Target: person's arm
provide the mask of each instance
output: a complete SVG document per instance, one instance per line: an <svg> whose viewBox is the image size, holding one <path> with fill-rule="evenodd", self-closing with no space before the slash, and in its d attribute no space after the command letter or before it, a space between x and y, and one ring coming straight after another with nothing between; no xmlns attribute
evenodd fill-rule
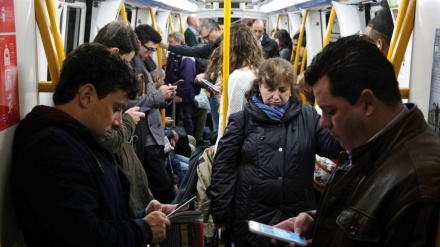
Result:
<svg viewBox="0 0 440 247"><path fill-rule="evenodd" d="M208 195L211 200L210 208L210 212L213 218L214 224L224 224L229 222L233 218L232 205L235 193L235 186L237 177L238 167L241 161L241 150L244 140L244 131L245 117L243 112L234 114L229 118L229 123L222 138L220 139L212 168L211 183L208 190Z"/></svg>
<svg viewBox="0 0 440 247"><path fill-rule="evenodd" d="M185 56L195 57L208 59L212 52L212 45L208 44L206 44L202 46L196 46L192 47L179 45L168 45L168 50L177 54Z"/></svg>

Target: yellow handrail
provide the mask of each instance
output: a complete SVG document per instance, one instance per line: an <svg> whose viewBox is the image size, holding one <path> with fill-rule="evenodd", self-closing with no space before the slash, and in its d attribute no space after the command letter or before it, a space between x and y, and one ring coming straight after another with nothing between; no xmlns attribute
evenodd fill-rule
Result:
<svg viewBox="0 0 440 247"><path fill-rule="evenodd" d="M152 28L159 32L160 35L162 36L162 35L161 31L158 31L156 27L154 13L152 8L150 7L149 6L149 11L152 24ZM160 52L160 47L158 43L157 45L157 53L158 67L161 68L162 68L161 64L162 64ZM162 124L164 128L166 126L165 115L165 109L161 109Z"/></svg>
<svg viewBox="0 0 440 247"><path fill-rule="evenodd" d="M391 60L390 60L394 67L396 76L396 78L399 74L400 70L409 40L414 27L415 9L416 4L416 0L412 0L409 4L408 8L405 15L402 25L400 33L398 33L398 37L396 43L396 47L393 53Z"/></svg>
<svg viewBox="0 0 440 247"><path fill-rule="evenodd" d="M56 12L55 10L54 1L50 0L46 0L46 6L48 11L50 22L51 31L53 36L53 40L55 45L56 51L57 49L58 60L60 67L61 67L64 60L65 60L65 56L63 44L56 20Z"/></svg>
<svg viewBox="0 0 440 247"><path fill-rule="evenodd" d="M274 33L275 35L278 30L279 23L281 15L279 14L278 13L277 18L276 24L275 27L273 35Z"/></svg>
<svg viewBox="0 0 440 247"><path fill-rule="evenodd" d="M227 117L228 101L228 87L229 69L229 65L230 53L229 55L230 47L230 37L231 15L231 0L224 0L224 21L223 44L223 70L222 75L223 79L222 92L223 90L222 97L222 126L221 133L224 133L226 126Z"/></svg>
<svg viewBox="0 0 440 247"><path fill-rule="evenodd" d="M334 23L334 22L336 15L336 10L334 6L333 5L331 11L328 24L327 31L325 35L325 37L323 47L325 47L330 43L330 39Z"/></svg>
<svg viewBox="0 0 440 247"><path fill-rule="evenodd" d="M52 82L39 82L38 87L39 92L53 92L55 88L55 84L58 82L60 74L61 67L59 61L57 58L56 51L53 46L49 29L49 25L46 18L43 6L41 0L37 0L35 3L35 14L37 23L41 36L43 45L48 63L49 71L51 76Z"/></svg>
<svg viewBox="0 0 440 247"><path fill-rule="evenodd" d="M387 58L391 61L392 56L395 49L395 46L399 35L401 31L402 24L405 17L409 2L408 1L410 0L401 0L400 4L396 21L396 25L392 35L392 40L391 40L388 53Z"/></svg>
<svg viewBox="0 0 440 247"><path fill-rule="evenodd" d="M174 32L173 23L171 12L168 17L168 20L171 33L172 32Z"/></svg>
<svg viewBox="0 0 440 247"><path fill-rule="evenodd" d="M180 27L180 31L182 35L184 35L184 31L183 27L181 14L179 13L178 15Z"/></svg>
<svg viewBox="0 0 440 247"><path fill-rule="evenodd" d="M298 66L300 53L301 46L305 29L305 26L308 14L308 10L307 8L304 12L300 32L298 39L298 44L296 48L296 51L294 65L294 72L297 73Z"/></svg>
<svg viewBox="0 0 440 247"><path fill-rule="evenodd" d="M126 12L125 5L123 2L120 7L120 12L122 21L124 21L127 25L128 23L127 14Z"/></svg>
<svg viewBox="0 0 440 247"><path fill-rule="evenodd" d="M302 73L304 71L306 62L307 54L307 47L304 48L302 63L301 64L300 73Z"/></svg>

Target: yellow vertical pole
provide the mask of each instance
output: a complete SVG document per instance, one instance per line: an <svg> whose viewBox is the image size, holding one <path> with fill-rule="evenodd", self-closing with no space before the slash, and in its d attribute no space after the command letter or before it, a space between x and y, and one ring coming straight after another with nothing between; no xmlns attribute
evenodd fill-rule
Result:
<svg viewBox="0 0 440 247"><path fill-rule="evenodd" d="M124 21L127 25L128 23L127 14L126 12L125 5L126 4L122 3L120 8L120 12L122 21Z"/></svg>
<svg viewBox="0 0 440 247"><path fill-rule="evenodd" d="M50 25L56 50L57 50L58 61L61 67L63 62L65 58L65 56L63 44L56 20L56 13L54 3L52 0L46 0L46 4L48 12L51 25Z"/></svg>
<svg viewBox="0 0 440 247"><path fill-rule="evenodd" d="M173 24L173 20L172 19L171 12L168 17L168 20L171 33L172 32L174 32Z"/></svg>
<svg viewBox="0 0 440 247"><path fill-rule="evenodd" d="M334 21L335 21L336 13L335 7L333 6L331 10L331 11L328 24L327 30L324 41L323 47L325 47L330 43L330 39L333 27Z"/></svg>
<svg viewBox="0 0 440 247"><path fill-rule="evenodd" d="M415 9L416 4L416 0L412 0L409 4L408 8L405 15L402 25L400 33L398 33L398 37L396 43L396 44L391 60L390 60L394 67L396 76L396 78L399 74L401 66L410 37L414 27Z"/></svg>
<svg viewBox="0 0 440 247"><path fill-rule="evenodd" d="M304 11L301 27L299 36L298 41L298 45L297 45L295 58L294 65L294 72L297 73L298 66L300 53L301 46L305 29L305 26L308 14L308 9Z"/></svg>
<svg viewBox="0 0 440 247"><path fill-rule="evenodd" d="M279 28L278 28L281 15L282 14L278 14L277 17L276 26L275 24L274 34L277 32Z"/></svg>
<svg viewBox="0 0 440 247"><path fill-rule="evenodd" d="M307 56L307 47L305 47L304 50L303 55L303 59L301 64L300 73L302 73L305 69L306 60Z"/></svg>
<svg viewBox="0 0 440 247"><path fill-rule="evenodd" d="M406 15L407 7L408 9L409 0L401 0L400 5L398 11L395 28L393 32L392 39L390 43L388 54L387 56L388 60L392 61L391 60L395 47L398 37L401 31L401 26L402 28L403 21Z"/></svg>
<svg viewBox="0 0 440 247"><path fill-rule="evenodd" d="M162 33L159 31L158 31L156 27L154 13L153 8L149 7L150 19L151 17L152 24L152 28L159 32L159 33L162 37ZM161 62L160 48L158 43L157 45L157 53L158 67L161 68L162 60ZM165 109L161 109L162 124L164 128L166 126L165 115Z"/></svg>
<svg viewBox="0 0 440 247"><path fill-rule="evenodd" d="M224 21L223 44L223 70L222 75L223 79L222 92L223 90L222 97L222 132L223 134L226 127L227 116L228 102L228 85L229 69L229 65L230 53L229 55L230 47L230 37L231 15L231 0L224 0Z"/></svg>
<svg viewBox="0 0 440 247"><path fill-rule="evenodd" d="M180 27L180 29L179 29L182 35L184 35L184 31L183 27L181 14L179 13L178 15Z"/></svg>

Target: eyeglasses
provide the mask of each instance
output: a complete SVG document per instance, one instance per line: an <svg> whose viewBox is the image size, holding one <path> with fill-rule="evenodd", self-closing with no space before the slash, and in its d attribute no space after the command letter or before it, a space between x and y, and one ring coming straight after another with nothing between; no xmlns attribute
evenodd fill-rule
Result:
<svg viewBox="0 0 440 247"><path fill-rule="evenodd" d="M207 40L208 39L210 35L213 30L212 28L206 36L202 36L202 40L203 39Z"/></svg>
<svg viewBox="0 0 440 247"><path fill-rule="evenodd" d="M152 53L157 51L157 49L148 47L146 45L142 44L143 47L147 49L148 52Z"/></svg>

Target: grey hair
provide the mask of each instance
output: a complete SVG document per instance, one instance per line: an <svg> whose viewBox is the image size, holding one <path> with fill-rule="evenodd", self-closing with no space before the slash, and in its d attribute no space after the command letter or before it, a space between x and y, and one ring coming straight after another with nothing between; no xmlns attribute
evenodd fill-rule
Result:
<svg viewBox="0 0 440 247"><path fill-rule="evenodd" d="M218 28L220 31L220 28L217 22L212 19L206 19L202 20L197 31L200 33L204 30L208 31L208 32L213 30L214 28Z"/></svg>
<svg viewBox="0 0 440 247"><path fill-rule="evenodd" d="M171 37L178 41L181 41L179 42L184 43L185 40L183 36L180 32L171 32L173 33L169 33L168 36L169 37Z"/></svg>

